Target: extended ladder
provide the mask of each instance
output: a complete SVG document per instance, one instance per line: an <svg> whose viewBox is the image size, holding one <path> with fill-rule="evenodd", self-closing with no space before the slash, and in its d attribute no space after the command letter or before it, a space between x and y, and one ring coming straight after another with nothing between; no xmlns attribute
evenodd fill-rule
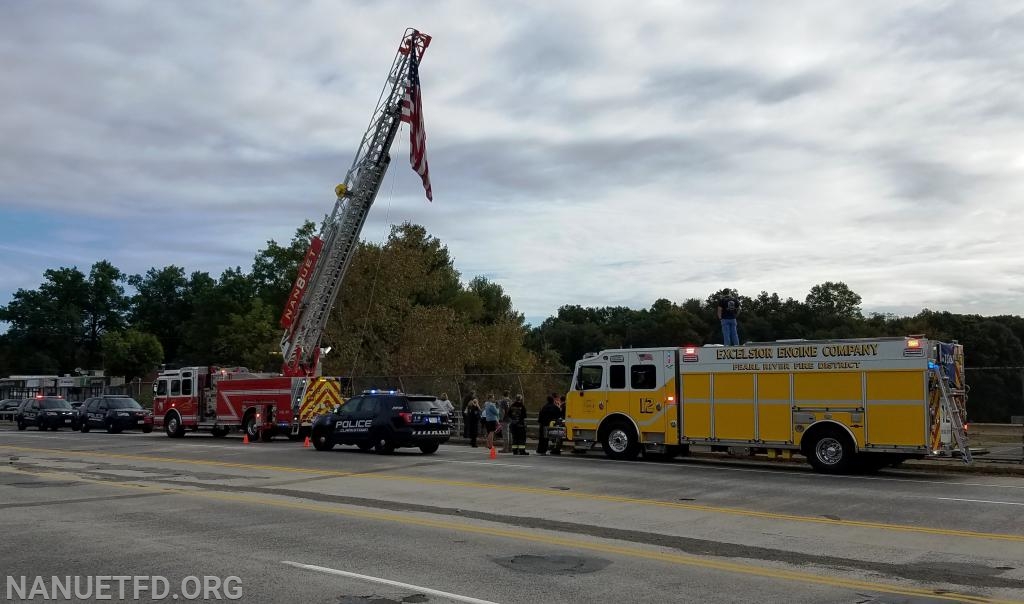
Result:
<svg viewBox="0 0 1024 604"><path fill-rule="evenodd" d="M967 433L965 429L963 410L956 399L957 396L951 390L948 384L948 378L942 374L941 367L936 365L932 367L933 379L938 390L942 409L946 419L950 422L952 435L961 453L961 459L966 465L973 462L969 446Z"/></svg>
<svg viewBox="0 0 1024 604"><path fill-rule="evenodd" d="M319 362L320 340L342 283L346 271L352 260L361 231L380 188L391 159L389 151L400 125L402 97L409 82L410 61L421 59L431 37L410 28L406 33L396 55L372 118L344 182L336 187L337 199L332 213L324 222L320 236L313 241L322 245L322 250L311 275L294 323L285 331L281 343L285 375L315 375Z"/></svg>

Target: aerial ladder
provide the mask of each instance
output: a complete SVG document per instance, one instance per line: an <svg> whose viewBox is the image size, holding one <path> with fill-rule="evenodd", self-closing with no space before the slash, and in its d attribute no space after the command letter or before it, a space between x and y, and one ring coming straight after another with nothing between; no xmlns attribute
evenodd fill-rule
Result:
<svg viewBox="0 0 1024 604"><path fill-rule="evenodd" d="M398 132L402 115L402 100L410 85L410 77L417 77L418 65L432 37L413 29L407 29L397 52L369 125L343 183L336 187L337 198L332 212L323 224L320 233L313 238L300 268L298 277L286 304L281 320L284 331L280 344L283 361L282 374L294 377L311 377L319 375L320 342L326 324L357 246L361 230L380 188L391 160L389 150Z"/></svg>
<svg viewBox="0 0 1024 604"><path fill-rule="evenodd" d="M403 119L403 104L408 111L413 84L418 87L418 65L432 38L410 27L405 32L369 124L343 182L336 187L336 201L319 234L313 238L299 269L298 276L285 305L280 324L284 331L280 342L283 375L294 378L291 391L293 406L292 435L297 437L310 426L313 418L340 399L339 384L320 377L321 340L325 327L358 244L360 233L383 181L391 160L389 152ZM424 176L424 185L430 198L429 184ZM419 101L417 89L415 102Z"/></svg>

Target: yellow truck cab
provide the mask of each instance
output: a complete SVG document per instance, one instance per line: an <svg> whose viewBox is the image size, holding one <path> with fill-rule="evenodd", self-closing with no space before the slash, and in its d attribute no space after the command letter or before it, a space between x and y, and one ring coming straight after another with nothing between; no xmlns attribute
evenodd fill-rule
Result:
<svg viewBox="0 0 1024 604"><path fill-rule="evenodd" d="M787 340L731 346L716 345L607 350L587 355L576 363L572 388L566 398L566 434L579 452L600 444L609 458L634 459L641 451L671 455L699 448L720 452L736 448L783 458L799 451L817 471L838 473L894 465L906 459L959 451L965 463L971 460L964 426L966 390L963 379L963 348L958 343L946 344L918 336L839 340Z"/></svg>

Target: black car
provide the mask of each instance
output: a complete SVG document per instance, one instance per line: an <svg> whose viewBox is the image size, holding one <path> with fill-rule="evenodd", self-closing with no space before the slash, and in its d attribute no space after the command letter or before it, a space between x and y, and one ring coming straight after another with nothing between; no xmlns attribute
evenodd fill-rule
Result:
<svg viewBox="0 0 1024 604"><path fill-rule="evenodd" d="M54 396L39 396L27 400L20 406L15 419L19 430L24 430L29 426L37 426L40 431L48 428L55 431L64 426L77 429L77 419L70 404L62 398Z"/></svg>
<svg viewBox="0 0 1024 604"><path fill-rule="evenodd" d="M434 453L450 436L450 425L448 416L435 406L435 396L410 395L388 391L368 391L350 399L330 413L317 417L313 422L311 439L316 449L321 451L330 450L335 445L355 445L365 452L374 447L378 453L388 454L401 447L417 447L425 454Z"/></svg>
<svg viewBox="0 0 1024 604"><path fill-rule="evenodd" d="M153 415L151 411L145 409L131 397L124 395L104 395L87 399L81 406L78 411L77 423L82 433L89 432L91 428L104 428L109 433L118 433L126 429L139 429L146 434L153 431Z"/></svg>
<svg viewBox="0 0 1024 604"><path fill-rule="evenodd" d="M24 399L5 399L0 401L0 420L4 420L4 419L13 421L16 416L18 410Z"/></svg>

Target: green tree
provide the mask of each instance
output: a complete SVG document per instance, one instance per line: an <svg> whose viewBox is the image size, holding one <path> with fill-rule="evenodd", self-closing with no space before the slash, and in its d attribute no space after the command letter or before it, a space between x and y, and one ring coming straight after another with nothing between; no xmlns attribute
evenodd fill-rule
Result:
<svg viewBox="0 0 1024 604"><path fill-rule="evenodd" d="M246 311L229 314L226 322L219 327L219 335L212 362L225 365L240 365L257 371L280 370L281 358L278 352L280 335L275 319L275 311L257 297Z"/></svg>
<svg viewBox="0 0 1024 604"><path fill-rule="evenodd" d="M266 248L258 251L254 259L251 274L251 279L255 292L267 305L272 310L277 309L278 314L283 311L285 303L298 274L298 269L306 254L315 233L316 225L311 221L305 221L297 230L287 247L283 247L273 240L268 240Z"/></svg>
<svg viewBox="0 0 1024 604"><path fill-rule="evenodd" d="M135 378L145 376L158 366L163 359L163 348L155 335L131 329L123 332L109 331L102 336L105 369L112 375L122 375L129 381Z"/></svg>
<svg viewBox="0 0 1024 604"><path fill-rule="evenodd" d="M45 270L43 283L35 290L20 289L13 294L11 302L0 310L0 320L10 323L8 334L16 370L31 373L42 371L44 366L48 373L70 372L85 360L81 354L86 337L84 304L89 297L89 285L85 275L76 268L63 268Z"/></svg>
<svg viewBox="0 0 1024 604"><path fill-rule="evenodd" d="M189 282L182 267L171 265L159 269L151 268L143 275L133 275L128 278L129 283L137 292L131 299L129 319L132 326L139 330L154 334L160 341L168 361L177 362L183 339L182 327L188 320L192 313L192 302L189 298Z"/></svg>
<svg viewBox="0 0 1024 604"><path fill-rule="evenodd" d="M85 330L86 365L93 368L101 355L101 337L108 332L122 330L126 322L125 316L129 307L129 301L121 284L126 280L125 275L108 261L104 260L94 263L88 277L86 298L81 301Z"/></svg>

